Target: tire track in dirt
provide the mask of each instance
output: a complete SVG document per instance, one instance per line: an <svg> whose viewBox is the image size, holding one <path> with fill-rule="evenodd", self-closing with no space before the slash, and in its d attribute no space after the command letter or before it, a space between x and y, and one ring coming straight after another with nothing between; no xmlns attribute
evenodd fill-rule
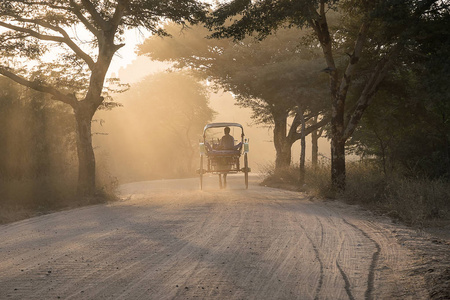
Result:
<svg viewBox="0 0 450 300"><path fill-rule="evenodd" d="M288 206L287 210L292 210L301 215L296 217L301 220L299 228L302 232L305 232L306 241L310 244L315 256L315 260L320 267L320 276L317 277L318 284L313 299L348 299L349 293L351 298L355 299L349 288L345 289L347 280L347 287L350 286L348 277L342 275L343 270L339 264L338 258L341 254L341 248L348 231L341 232L342 226L341 218L337 216L334 212L326 208L308 201L303 203L299 208L298 204L294 206ZM350 261L345 260L346 264ZM296 206L298 211L294 210Z"/></svg>
<svg viewBox="0 0 450 300"><path fill-rule="evenodd" d="M345 219L343 219L344 223L345 223L359 231L369 240L375 245L376 250L374 251L372 255L372 259L370 264L368 277L367 280L367 289L364 295L365 299L369 300L373 299L372 294L374 290L375 269L377 265L379 258L381 250L381 248L379 244L373 239L363 230L355 225L350 223Z"/></svg>
<svg viewBox="0 0 450 300"><path fill-rule="evenodd" d="M311 202L305 207L306 212L314 215L314 220L308 219L307 223L316 224L315 230L311 231L311 227L308 229L312 232L309 235L311 241L317 240L316 248L324 271L321 288L318 292L316 299L355 299L350 289L350 280L339 263L339 258L342 254L341 250L343 245L346 240L346 236L352 232L342 231L342 222L340 217L336 213L329 209L316 203ZM344 293L339 293L336 289L340 290ZM348 259L344 261L348 264Z"/></svg>
<svg viewBox="0 0 450 300"><path fill-rule="evenodd" d="M320 266L320 275L318 284L316 288L314 299L317 300L319 299L319 295L323 284L324 274L324 268L323 263L320 257L320 254L318 248L315 244L311 237L308 233L305 227L300 223L300 226L303 230L309 242L310 242L315 253L315 256ZM323 226L320 221L318 217L316 215L316 220L317 220L321 227L321 244L323 240Z"/></svg>
<svg viewBox="0 0 450 300"><path fill-rule="evenodd" d="M378 243L381 249L378 258L374 274L374 287L371 296L376 299L385 298L382 293L383 289L388 289L392 291L391 298L408 299L428 299L425 287L424 277L420 276L413 276L410 270L414 269L414 265L422 263L422 257L414 255L408 248L402 246L396 238L397 232L404 230L398 225L386 220L382 223L370 221L363 221L351 218L353 224L362 229L374 240ZM413 240L418 242L416 238L417 233L413 233Z"/></svg>
<svg viewBox="0 0 450 300"><path fill-rule="evenodd" d="M350 300L355 300L355 299L352 294L351 289L351 285L348 277L340 265L337 259L336 260L336 265L345 283L344 288ZM339 255L342 249L342 246L344 241L343 240L339 247L338 255Z"/></svg>

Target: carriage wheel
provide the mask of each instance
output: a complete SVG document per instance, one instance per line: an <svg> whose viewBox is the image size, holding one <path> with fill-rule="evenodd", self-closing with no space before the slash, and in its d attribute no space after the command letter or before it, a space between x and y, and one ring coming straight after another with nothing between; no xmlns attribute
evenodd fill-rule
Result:
<svg viewBox="0 0 450 300"><path fill-rule="evenodd" d="M247 190L248 188L248 171L249 173L248 162L247 153L245 153L244 156L244 166L245 180L245 184Z"/></svg>
<svg viewBox="0 0 450 300"><path fill-rule="evenodd" d="M202 191L203 175L203 155L200 155L200 168L199 172L200 180L200 188Z"/></svg>

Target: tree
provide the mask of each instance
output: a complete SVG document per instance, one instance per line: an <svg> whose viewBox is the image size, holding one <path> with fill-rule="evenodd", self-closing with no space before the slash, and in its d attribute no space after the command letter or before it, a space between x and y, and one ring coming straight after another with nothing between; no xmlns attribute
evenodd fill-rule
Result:
<svg viewBox="0 0 450 300"><path fill-rule="evenodd" d="M73 172L67 172L74 164L76 158L75 139L75 125L68 107L60 103L51 101L47 95L26 88L4 77L0 77L0 181L6 182L31 181L35 182L39 179L41 190L45 188L45 184L56 181L55 179L68 178L69 176L73 180Z"/></svg>
<svg viewBox="0 0 450 300"><path fill-rule="evenodd" d="M324 71L329 75L329 88L331 96L331 156L332 166L331 175L333 186L338 189L345 189L345 144L356 128L362 116L394 61L408 41L416 37L420 29L420 21L446 8L446 4L438 0L406 1L389 0L379 1L339 1L335 0L299 1L284 0L275 2L267 0L253 1L234 0L221 5L213 14L209 27L215 30L213 36L218 38L229 37L241 39L256 32L259 38L263 39L282 26L304 27L308 26L313 29L315 38L321 46L326 64ZM364 87L359 93L355 104L350 109L345 103L354 76L359 70L361 56L367 47L376 53L375 59L371 60L372 64L365 70ZM348 21L340 30L331 31L328 20L329 12L337 9L344 16L348 16ZM341 64L336 58L337 50L347 53L348 57L347 61ZM236 20L231 22L227 20L236 15ZM371 39L368 46L368 35Z"/></svg>
<svg viewBox="0 0 450 300"><path fill-rule="evenodd" d="M449 146L450 118L450 91L446 82L450 68L450 32L449 28L450 16L450 10L441 10L442 13L426 19L420 23L421 31L420 39L413 40L408 46L408 51L403 52L381 86L373 104L368 109L364 115L359 126L349 141L352 150L366 158L378 162L385 174L400 172L408 176L416 176L420 175L432 178L450 176Z"/></svg>
<svg viewBox="0 0 450 300"><path fill-rule="evenodd" d="M194 77L185 72L160 72L147 76L137 83L131 85L130 89L117 97L124 106L112 112L103 113L101 117L105 121L100 130L108 132L108 135L96 141L96 146L105 149L113 159L117 174L124 180L144 180L166 178L180 178L193 175L198 167L198 144L201 133L205 124L211 121L215 113L208 105L209 95L205 86ZM101 128L95 125L94 129ZM125 148L124 144L131 145Z"/></svg>
<svg viewBox="0 0 450 300"><path fill-rule="evenodd" d="M303 46L298 30L285 30L261 42L251 38L235 43L230 40L223 40L205 39L209 33L205 28L197 26L188 31L181 33L178 26L169 23L165 28L173 37L166 39L152 37L146 40L140 48L140 53L147 55L151 58L157 60L174 62L176 68L189 68L195 70L197 75L204 79L214 82L217 86L233 93L239 106L252 108L253 118L256 122L273 125L276 158L275 165L277 170L288 167L291 161L291 149L294 142L304 137L315 129L324 124L327 120L322 120L311 126L305 127L303 131L299 130L303 116L307 120L320 114L324 114L324 96L323 89L317 87L325 84L318 71L320 67L317 63L317 48ZM289 117L293 121L288 125Z"/></svg>
<svg viewBox="0 0 450 300"><path fill-rule="evenodd" d="M142 112L146 115L141 119L148 118L148 121L142 121L150 131L149 136L149 142L153 143L157 139L162 145L158 145L164 155L156 159L166 160L164 167L171 172L170 176L188 176L193 174L198 161L194 159L197 153L199 135L205 124L211 121L215 113L208 105L208 96L205 87L194 78L185 72L162 72L147 77L133 87L125 97L141 103Z"/></svg>
<svg viewBox="0 0 450 300"><path fill-rule="evenodd" d="M38 0L34 1L6 0L0 4L0 26L5 30L0 35L0 74L9 78L20 84L41 92L49 94L56 100L72 106L77 126L77 151L79 164L78 193L82 195L92 195L95 191L95 158L92 146L91 121L98 108L112 106L104 97L104 87L106 75L112 59L116 52L125 45L122 42L125 30L142 26L154 34L161 35L167 34L160 27L162 20L171 20L182 25L186 22L194 23L204 18L205 5L194 0L180 1L142 1L120 0L111 1L89 0ZM27 60L28 66L35 65L34 69L29 67L22 69L16 67L22 60Z"/></svg>

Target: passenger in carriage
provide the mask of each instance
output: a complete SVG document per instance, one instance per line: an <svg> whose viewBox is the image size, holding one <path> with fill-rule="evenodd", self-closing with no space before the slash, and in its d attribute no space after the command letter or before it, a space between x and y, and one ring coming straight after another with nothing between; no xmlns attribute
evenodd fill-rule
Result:
<svg viewBox="0 0 450 300"><path fill-rule="evenodd" d="M234 141L234 137L230 135L230 129L228 126L224 128L224 133L225 135L221 138L219 146L219 149L226 150L235 150ZM219 174L219 178L220 188L226 188L227 184L227 171L223 173L224 184L222 187L222 182L221 175L223 174ZM223 166L220 168L227 168L227 166Z"/></svg>
<svg viewBox="0 0 450 300"><path fill-rule="evenodd" d="M230 129L229 127L225 127L224 129L224 133L225 135L221 138L219 146L219 149L226 150L233 150L235 149L234 144L234 137L230 135Z"/></svg>

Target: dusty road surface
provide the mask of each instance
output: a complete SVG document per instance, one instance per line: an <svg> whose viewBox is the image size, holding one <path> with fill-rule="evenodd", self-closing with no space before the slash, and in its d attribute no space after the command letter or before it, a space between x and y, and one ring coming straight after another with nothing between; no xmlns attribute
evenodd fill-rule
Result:
<svg viewBox="0 0 450 300"><path fill-rule="evenodd" d="M411 275L410 268L417 258L396 240L394 226L378 221L356 208L333 202L310 201L303 194L257 186L257 176L252 176L250 188L245 190L242 176L229 176L229 186L225 191L218 188L217 177L205 178L204 191L198 191L198 179L154 181L128 184L121 187L122 201L45 215L0 227L0 299L396 299L428 299L423 277Z"/></svg>

